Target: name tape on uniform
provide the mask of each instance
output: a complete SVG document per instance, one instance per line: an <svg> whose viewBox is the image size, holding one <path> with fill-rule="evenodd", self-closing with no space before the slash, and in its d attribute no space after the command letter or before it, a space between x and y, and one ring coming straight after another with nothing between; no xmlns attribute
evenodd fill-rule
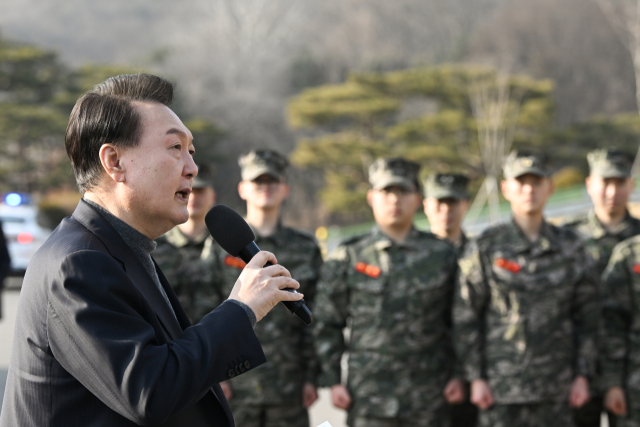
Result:
<svg viewBox="0 0 640 427"><path fill-rule="evenodd" d="M329 422L325 422L320 425L317 427L332 427L330 423Z"/></svg>

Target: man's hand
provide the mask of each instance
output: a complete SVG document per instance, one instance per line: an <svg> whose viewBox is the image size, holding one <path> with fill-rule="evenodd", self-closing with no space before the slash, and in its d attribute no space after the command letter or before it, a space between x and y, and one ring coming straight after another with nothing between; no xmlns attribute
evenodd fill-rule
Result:
<svg viewBox="0 0 640 427"><path fill-rule="evenodd" d="M465 397L465 390L464 383L461 379L453 378L447 384L443 392L444 397L449 404L459 404L463 402Z"/></svg>
<svg viewBox="0 0 640 427"><path fill-rule="evenodd" d="M227 400L229 400L233 397L233 393L229 383L226 381L222 382L221 381L220 385L225 396Z"/></svg>
<svg viewBox="0 0 640 427"><path fill-rule="evenodd" d="M331 387L331 390L333 405L341 409L346 410L348 409L351 403L351 397L347 389L342 385L338 384Z"/></svg>
<svg viewBox="0 0 640 427"><path fill-rule="evenodd" d="M303 406L308 409L318 398L316 387L312 383L305 382L303 388Z"/></svg>
<svg viewBox="0 0 640 427"><path fill-rule="evenodd" d="M255 255L242 271L231 292L229 299L234 299L250 306L259 322L279 301L297 301L303 298L302 294L280 290L285 288L298 289L300 285L296 280L292 279L289 271L280 265L274 265L262 268L268 262L277 264L276 256L269 252L261 251Z"/></svg>
<svg viewBox="0 0 640 427"><path fill-rule="evenodd" d="M471 402L483 410L490 408L495 402L492 395L490 388L488 384L485 380L481 379L477 379L472 381L471 386Z"/></svg>
<svg viewBox="0 0 640 427"><path fill-rule="evenodd" d="M613 387L609 388L605 396L604 404L606 409L618 416L623 416L627 414L626 401L624 391L619 387Z"/></svg>
<svg viewBox="0 0 640 427"><path fill-rule="evenodd" d="M588 380L583 376L577 376L574 380L572 384L569 399L570 406L574 408L580 408L590 400Z"/></svg>

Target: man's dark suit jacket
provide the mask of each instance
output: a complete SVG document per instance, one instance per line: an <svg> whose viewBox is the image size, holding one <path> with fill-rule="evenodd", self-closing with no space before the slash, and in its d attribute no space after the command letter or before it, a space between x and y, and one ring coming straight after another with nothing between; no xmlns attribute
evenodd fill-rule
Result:
<svg viewBox="0 0 640 427"><path fill-rule="evenodd" d="M234 426L229 407L218 383L263 363L265 358L245 310L236 304L227 301L192 327L168 283L157 267L159 277L177 317L172 314L161 293L134 253L105 219L85 202L81 200L72 217L65 219L31 261L24 280L19 305L8 379L0 420L0 427L32 426L41 427L127 426L142 425L177 426Z"/></svg>

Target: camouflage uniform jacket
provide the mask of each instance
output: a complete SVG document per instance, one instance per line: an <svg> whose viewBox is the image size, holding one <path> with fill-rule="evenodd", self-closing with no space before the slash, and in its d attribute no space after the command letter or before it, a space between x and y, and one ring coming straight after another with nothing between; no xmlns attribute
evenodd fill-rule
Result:
<svg viewBox="0 0 640 427"><path fill-rule="evenodd" d="M604 352L602 363L603 367L603 385L607 388L615 386L626 388L640 398L640 236L636 236L623 242L616 246L603 276L604 288L603 308ZM633 403L637 404L638 400Z"/></svg>
<svg viewBox="0 0 640 427"><path fill-rule="evenodd" d="M181 232L178 227L174 228L159 238L153 256L168 280L191 321L196 324L203 317L221 304L227 298L220 295L221 269L217 252L221 251L212 238L207 232L195 240L190 239Z"/></svg>
<svg viewBox="0 0 640 427"><path fill-rule="evenodd" d="M260 321L256 325L255 330L267 359L264 365L248 374L229 380L234 394L232 401L258 405L302 404L302 389L305 382L315 384L318 368L313 347L312 326L307 326L280 303ZM290 271L292 277L300 283L300 292L304 294L305 301L313 312L316 287L322 260L321 252L314 238L309 234L279 225L274 234L268 237L257 237L255 241L260 249L274 253L279 263ZM224 277L223 294L228 296L244 265L242 261L220 250L220 257Z"/></svg>
<svg viewBox="0 0 640 427"><path fill-rule="evenodd" d="M565 401L568 397L570 386L575 375L593 377L597 356L596 347L599 313L597 280L590 257L586 255L582 240L572 231L543 223L538 239L532 243L515 223L511 222L488 229L476 239L471 241L459 263L460 269L454 313L454 339L458 356L467 380L483 378L488 381L497 404L535 403L545 401Z"/></svg>
<svg viewBox="0 0 640 427"><path fill-rule="evenodd" d="M458 244L454 244L455 247L459 258L463 255L465 249L469 242L468 238L464 232L462 232L460 240Z"/></svg>
<svg viewBox="0 0 640 427"><path fill-rule="evenodd" d="M585 245L589 253L595 261L596 271L600 276L606 267L614 247L616 245L622 241L636 235L640 234L640 220L633 217L627 212L625 218L613 232L607 230L596 216L595 211L592 209L587 213L580 215L565 222L563 226L568 227L582 236L585 240Z"/></svg>
<svg viewBox="0 0 640 427"><path fill-rule="evenodd" d="M440 240L433 234L412 230L403 242L395 243L376 227L368 233L344 242L323 266L315 313L316 322L315 343L321 365L320 386L330 386L341 383L341 357L345 351L349 351L349 372L347 386L354 401L350 409L351 416L384 417L414 417L444 404L441 393L453 370L453 350L451 340L451 310L457 264L456 250L448 241ZM343 327L350 325L350 339L347 347L343 337Z"/></svg>

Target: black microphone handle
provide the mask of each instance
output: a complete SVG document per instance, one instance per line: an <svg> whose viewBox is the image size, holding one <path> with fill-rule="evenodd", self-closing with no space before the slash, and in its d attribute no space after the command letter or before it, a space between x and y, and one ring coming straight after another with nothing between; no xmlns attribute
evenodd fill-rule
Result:
<svg viewBox="0 0 640 427"><path fill-rule="evenodd" d="M281 301L291 313L296 315L307 325L313 324L313 316L304 299L297 301ZM249 263L250 261L260 250L256 243L252 241L238 253L237 257L241 259L246 263ZM297 294L297 290L286 288L282 290ZM273 265L272 263L268 262L262 267Z"/></svg>

